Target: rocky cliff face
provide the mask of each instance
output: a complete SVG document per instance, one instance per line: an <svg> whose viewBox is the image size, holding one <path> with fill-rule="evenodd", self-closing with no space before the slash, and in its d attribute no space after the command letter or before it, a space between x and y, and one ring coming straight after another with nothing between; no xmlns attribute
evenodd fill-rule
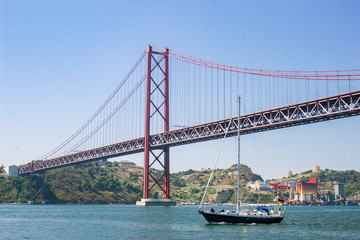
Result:
<svg viewBox="0 0 360 240"><path fill-rule="evenodd" d="M235 192L235 190L233 189L225 189L227 190L222 190L214 194L210 194L208 195L208 199L210 204L220 203L224 203L229 201L232 196Z"/></svg>
<svg viewBox="0 0 360 240"><path fill-rule="evenodd" d="M207 199L210 204L230 202L230 199L235 197L234 194L236 194L237 178L237 165L233 165L232 167L228 169L222 170L214 174L215 175L214 179L210 185L218 187L214 189L211 189L208 195ZM244 186L247 181L263 180L260 176L253 173L251 169L244 165L241 165L240 174L245 177L241 177L240 186Z"/></svg>
<svg viewBox="0 0 360 240"><path fill-rule="evenodd" d="M234 186L234 188L237 184L237 170L236 165L234 165L229 169L227 169L221 172L217 175L216 176L213 181L215 185L227 185ZM262 178L258 175L253 173L251 169L245 165L241 165L240 174L244 176L243 178L241 175L241 179L246 181L246 182L250 181L254 181L258 180L262 181Z"/></svg>

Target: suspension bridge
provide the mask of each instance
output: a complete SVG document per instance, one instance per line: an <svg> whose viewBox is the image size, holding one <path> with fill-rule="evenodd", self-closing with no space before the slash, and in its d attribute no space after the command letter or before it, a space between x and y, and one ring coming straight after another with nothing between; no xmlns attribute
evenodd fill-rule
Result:
<svg viewBox="0 0 360 240"><path fill-rule="evenodd" d="M44 190L45 172L52 169L88 162L108 159L135 153L144 152L143 199L148 200L151 189L158 188L164 193L164 200L170 200L170 147L222 138L227 131L227 137L234 136L240 127L242 134L247 134L354 116L360 115L360 69L340 70L299 71L269 70L239 67L220 64L194 57L169 49L161 50L148 46L133 67L109 97L81 128L56 148L27 165L19 167L19 175L31 176L30 202L41 193L44 201ZM237 94L242 96L242 115L239 122L232 114ZM155 176L151 173L150 168L162 169L162 176ZM42 187L35 190L35 183L41 175Z"/></svg>

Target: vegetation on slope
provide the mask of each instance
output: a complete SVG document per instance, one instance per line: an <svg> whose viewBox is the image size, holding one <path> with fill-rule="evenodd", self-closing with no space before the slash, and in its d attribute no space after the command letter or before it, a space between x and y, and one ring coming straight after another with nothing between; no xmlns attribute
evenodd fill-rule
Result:
<svg viewBox="0 0 360 240"><path fill-rule="evenodd" d="M178 202L184 202L189 201L197 203L200 203L202 196L211 173L211 169L204 169L197 171L191 169L189 170L177 173L171 175L172 191L172 198ZM206 197L206 201L210 203L235 203L236 192L235 188L237 184L237 166L236 164L227 169L216 169L213 174L213 178L210 184L210 188ZM261 176L253 173L250 168L244 165L241 165L241 173L246 176L241 181L241 185L244 189L241 194L241 199L254 200L257 202L249 191L246 191L245 186L247 181L262 180Z"/></svg>
<svg viewBox="0 0 360 240"><path fill-rule="evenodd" d="M45 190L45 200L49 203L95 203L99 204L120 203L134 203L137 199L141 198L142 192L142 183L140 183L142 179L138 179L142 172L142 168L138 167L127 167L119 166L117 162L114 162L105 167L101 167L96 164L91 163L62 168L49 171L46 173ZM8 177L0 176L0 202L5 203L25 203L29 200L30 192L30 179L27 177ZM36 182L39 186L40 181Z"/></svg>
<svg viewBox="0 0 360 240"><path fill-rule="evenodd" d="M45 199L47 203L98 204L133 204L138 200L142 198L143 176L143 167L135 166L122 165L116 162L112 162L103 168L96 163L89 163L57 169L46 172L45 191ZM211 173L211 169L191 170L171 174L171 195L172 199L179 203L189 201L199 203L202 197L203 192ZM235 203L236 191L234 187L236 187L237 165L234 165L227 169L215 169L211 184L212 188L209 188L206 201L210 203ZM360 173L355 171L340 171L326 170L317 173L295 176L299 180L308 180L309 177L317 177L320 181L319 189L323 189L332 188L333 181L338 181L345 184L346 194L350 196L360 189ZM28 203L30 192L30 178L26 177L9 177L0 175L0 203ZM274 193L258 192L253 192L245 186L248 181L262 180L259 175L252 173L251 169L244 165L241 165L241 172L246 176L241 181L242 188L240 197L242 201L250 203L271 203L274 197ZM162 198L162 193L159 187L155 186L150 192L150 198ZM162 176L162 171L151 169L151 174L156 177ZM38 196L35 202L41 201L41 196ZM41 185L41 180L36 183Z"/></svg>

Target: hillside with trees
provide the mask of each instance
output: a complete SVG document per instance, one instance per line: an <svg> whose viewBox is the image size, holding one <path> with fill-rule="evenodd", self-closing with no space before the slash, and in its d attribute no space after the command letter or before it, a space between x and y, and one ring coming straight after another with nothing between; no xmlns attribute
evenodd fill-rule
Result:
<svg viewBox="0 0 360 240"><path fill-rule="evenodd" d="M105 166L99 166L98 163L89 163L56 169L46 172L45 191L45 199L47 203L68 204L133 204L138 200L142 198L143 178L143 168L135 165L123 165L117 162L111 162ZM211 173L211 169L194 170L189 170L171 174L171 196L177 203L190 201L195 203L199 203L202 197L203 192ZM236 194L235 185L236 187L237 166L236 164L227 169L216 169L207 196L206 201L210 203L234 203ZM333 181L337 181L345 183L346 195L350 196L356 193L360 188L359 183L360 177L360 173L354 170L348 171L340 171L326 170L317 173L293 176L299 180L306 180L310 177L317 177L320 181L319 189L331 188ZM29 177L11 177L0 174L0 203L28 203L30 192L30 181ZM254 192L246 188L246 182L251 181L262 180L261 176L253 173L249 167L241 164L241 171L244 176L241 180L241 200L250 203L268 203L273 201L274 197L274 193L264 192ZM162 198L162 193L157 186L150 193L150 198ZM161 176L162 171L151 169L151 173L155 176ZM40 202L41 198L37 198L34 202Z"/></svg>
<svg viewBox="0 0 360 240"><path fill-rule="evenodd" d="M107 165L102 167L95 163L89 163L56 169L46 172L45 191L45 199L47 203L74 204L133 204L138 200L142 198L143 176L143 168L138 166L122 165L117 162L112 162ZM191 169L183 172L171 174L171 191L172 199L178 202L190 200L194 202L199 203L206 184L211 172L210 168L196 171ZM30 177L11 177L2 175L0 178L0 203L28 203L30 192ZM214 173L214 178L213 185L218 188L210 190L210 196L213 201L221 199L223 203L232 199L234 191L233 188L236 182L236 164L228 169L217 169ZM251 169L242 165L242 170L246 177L242 182L243 186L246 181L255 180L261 180L260 176L252 173ZM155 188L150 193L150 198L161 198L162 193L159 188ZM151 171L152 174L159 177L163 172L152 168ZM41 198L37 198L35 202L39 202Z"/></svg>

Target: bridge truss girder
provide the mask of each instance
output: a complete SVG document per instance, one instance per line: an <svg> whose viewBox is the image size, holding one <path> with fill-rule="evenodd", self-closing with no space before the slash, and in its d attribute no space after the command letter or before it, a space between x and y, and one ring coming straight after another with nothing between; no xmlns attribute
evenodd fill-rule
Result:
<svg viewBox="0 0 360 240"><path fill-rule="evenodd" d="M296 126L329 120L360 115L360 90L351 92L314 100L297 104L290 105L241 116L241 134L248 134L288 127ZM230 123L229 131L227 136L233 136L237 134L238 123L237 118L231 118L198 125L151 135L149 143L152 149L164 149L164 147L169 147L222 138L224 135L227 127ZM33 169L34 173L75 164L99 160L105 158L109 158L136 153L144 151L144 138L139 138L102 147L43 161L34 162ZM31 164L19 167L19 175L31 174Z"/></svg>

